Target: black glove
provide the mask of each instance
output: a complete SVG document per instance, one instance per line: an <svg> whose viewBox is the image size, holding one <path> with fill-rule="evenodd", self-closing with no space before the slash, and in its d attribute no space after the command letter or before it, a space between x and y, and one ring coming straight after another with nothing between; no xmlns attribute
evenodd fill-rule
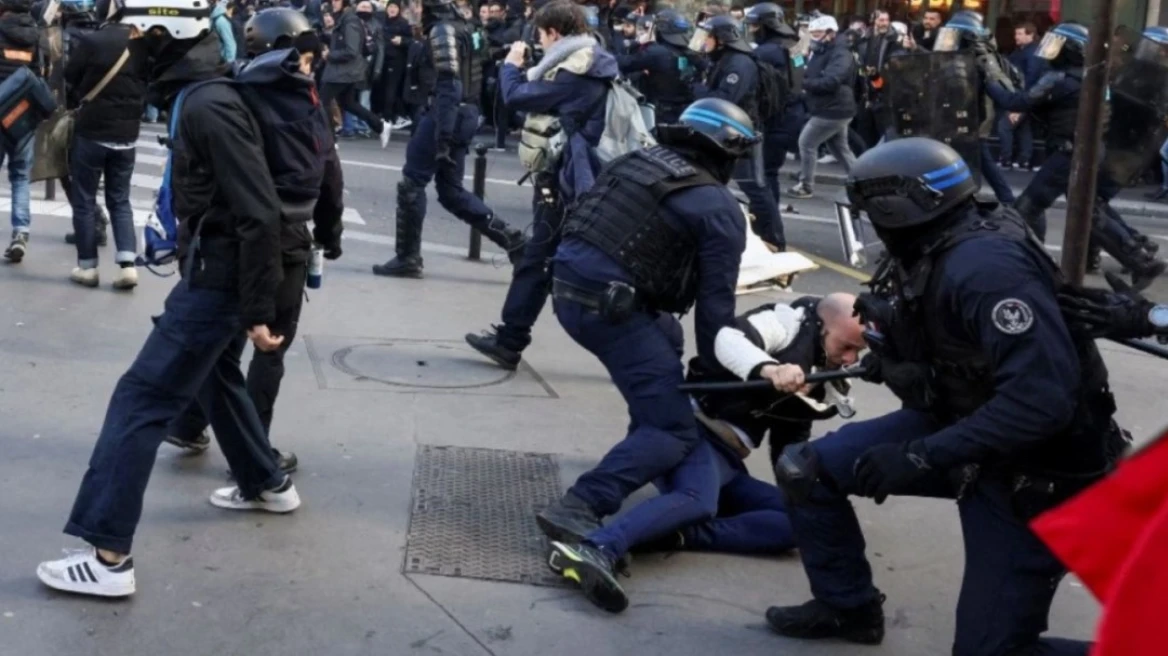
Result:
<svg viewBox="0 0 1168 656"><path fill-rule="evenodd" d="M870 448L854 463L854 473L858 495L874 498L877 504L882 504L890 494L903 492L933 471L924 456L923 446L919 441L900 444L886 444Z"/></svg>
<svg viewBox="0 0 1168 656"><path fill-rule="evenodd" d="M440 162L444 161L452 165L456 165L454 159L451 153L452 147L451 142L447 139L440 139L437 144L436 160Z"/></svg>
<svg viewBox="0 0 1168 656"><path fill-rule="evenodd" d="M932 407L934 398L929 367L924 363L900 361L887 355L870 352L861 361L860 365L865 372L859 377L867 382L886 385L907 408L923 411L927 411Z"/></svg>
<svg viewBox="0 0 1168 656"><path fill-rule="evenodd" d="M870 352L861 359L858 367L864 372L859 376L861 380L875 384L884 384L884 380L881 369L882 359L876 352Z"/></svg>
<svg viewBox="0 0 1168 656"><path fill-rule="evenodd" d="M340 258L343 252L343 251L339 242L338 243L324 247L323 256L329 260L336 260Z"/></svg>
<svg viewBox="0 0 1168 656"><path fill-rule="evenodd" d="M1058 294L1059 305L1070 329L1094 338L1104 337L1122 339L1150 337L1154 330L1147 316L1153 305L1114 274L1108 271L1105 276L1115 293L1097 289L1065 289Z"/></svg>
<svg viewBox="0 0 1168 656"><path fill-rule="evenodd" d="M871 293L864 292L858 295L853 307L853 316L858 316L862 324L872 324L880 331L887 332L895 319L895 312L891 304L886 300Z"/></svg>

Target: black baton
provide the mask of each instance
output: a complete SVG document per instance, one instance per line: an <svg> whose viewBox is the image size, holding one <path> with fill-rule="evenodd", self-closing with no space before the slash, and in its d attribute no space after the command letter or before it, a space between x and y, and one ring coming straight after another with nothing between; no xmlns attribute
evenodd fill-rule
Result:
<svg viewBox="0 0 1168 656"><path fill-rule="evenodd" d="M718 393L741 392L765 390L774 388L774 383L768 379L762 380L738 381L729 382L683 383L677 387L679 391L687 393ZM831 381L861 376L865 374L866 370L859 368L816 372L806 375L805 380L806 384Z"/></svg>

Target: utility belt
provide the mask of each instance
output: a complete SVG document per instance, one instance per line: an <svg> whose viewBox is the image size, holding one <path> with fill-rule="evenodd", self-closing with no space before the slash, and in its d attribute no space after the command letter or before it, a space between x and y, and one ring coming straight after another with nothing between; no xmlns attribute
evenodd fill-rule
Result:
<svg viewBox="0 0 1168 656"><path fill-rule="evenodd" d="M180 265L183 276L191 287L224 291L237 289L239 278L239 242L233 239L217 237L204 237L197 234Z"/></svg>
<svg viewBox="0 0 1168 656"><path fill-rule="evenodd" d="M613 324L622 323L630 318L635 312L649 310L640 299L634 287L624 282L612 281L601 291L586 288L555 278L552 284L552 298L574 302L584 307L587 311L599 314L602 319Z"/></svg>

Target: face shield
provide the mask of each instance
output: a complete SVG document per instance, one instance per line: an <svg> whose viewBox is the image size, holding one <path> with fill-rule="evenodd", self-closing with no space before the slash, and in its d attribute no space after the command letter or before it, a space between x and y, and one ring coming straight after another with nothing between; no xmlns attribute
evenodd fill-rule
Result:
<svg viewBox="0 0 1168 656"><path fill-rule="evenodd" d="M1053 32L1048 32L1043 38L1034 56L1036 56L1049 61L1053 61L1057 58L1066 42L1066 37L1056 34Z"/></svg>
<svg viewBox="0 0 1168 656"><path fill-rule="evenodd" d="M933 52L954 52L959 50L962 34L962 30L951 27L944 27L938 30Z"/></svg>
<svg viewBox="0 0 1168 656"><path fill-rule="evenodd" d="M690 51L702 53L710 52L711 48L707 48L707 40L712 38L712 34L704 27L696 27L687 47Z"/></svg>
<svg viewBox="0 0 1168 656"><path fill-rule="evenodd" d="M1159 67L1168 67L1168 45L1144 36L1136 45L1134 49L1134 59L1155 64Z"/></svg>

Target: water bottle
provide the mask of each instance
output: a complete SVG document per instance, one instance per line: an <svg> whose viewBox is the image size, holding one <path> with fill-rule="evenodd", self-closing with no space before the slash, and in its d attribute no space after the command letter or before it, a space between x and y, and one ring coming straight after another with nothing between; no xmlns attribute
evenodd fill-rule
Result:
<svg viewBox="0 0 1168 656"><path fill-rule="evenodd" d="M324 260L324 249L318 246L314 246L311 251L311 257L309 262L306 286L310 289L319 289L322 283Z"/></svg>

